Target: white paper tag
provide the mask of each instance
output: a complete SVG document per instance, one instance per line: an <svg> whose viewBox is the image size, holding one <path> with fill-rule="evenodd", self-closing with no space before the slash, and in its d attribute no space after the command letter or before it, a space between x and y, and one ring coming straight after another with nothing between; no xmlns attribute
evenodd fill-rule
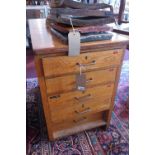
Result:
<svg viewBox="0 0 155 155"><path fill-rule="evenodd" d="M75 31L73 32L72 30L70 33L69 31L68 38L68 43L69 49L68 56L76 56L80 54L80 33Z"/></svg>

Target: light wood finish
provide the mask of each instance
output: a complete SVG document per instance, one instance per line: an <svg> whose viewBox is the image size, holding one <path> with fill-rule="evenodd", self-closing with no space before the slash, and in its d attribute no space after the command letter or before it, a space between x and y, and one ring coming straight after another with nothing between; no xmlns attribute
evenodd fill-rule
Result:
<svg viewBox="0 0 155 155"><path fill-rule="evenodd" d="M53 138L55 139L66 136L77 133L78 132L84 131L90 129L106 125L105 121L102 120L104 119L97 119L93 120L89 120L89 122L85 122L85 123L80 125L79 127L79 125L75 126L71 126L68 128L62 130L62 129L60 130L55 131L57 132L53 132Z"/></svg>
<svg viewBox="0 0 155 155"><path fill-rule="evenodd" d="M46 28L45 19L30 19L29 22L30 31L32 43L33 51L34 49L35 54L39 54L43 55L47 54L62 53L66 54L68 50L68 46L64 44L58 39L54 36L50 34L52 33ZM128 37L124 37L124 36L113 33L113 37L112 40L101 41L89 42L85 43L81 43L81 53L84 52L88 51L89 53L92 49L92 51L95 49L109 49L122 48L123 45L125 47L128 42Z"/></svg>
<svg viewBox="0 0 155 155"><path fill-rule="evenodd" d="M104 41L100 41L85 43L81 43L81 54L76 57L68 57L68 47L60 42L57 38L53 37L50 33L46 28L45 21L44 19L38 19L36 20L30 20L29 25L31 36L32 43L35 54L35 63L39 82L42 99L43 108L45 116L47 127L48 132L49 140L52 140L78 132L92 128L105 125L108 127L110 122L112 110L113 110L114 102L115 97L120 74L121 66L124 54L125 47L128 43L128 38L114 33L112 40ZM83 92L75 90L75 74L79 73L79 67L77 63L87 64L93 61L95 59L95 64L85 67L84 73L89 81L86 87L86 91ZM110 71L110 67L111 68L115 69ZM91 78L94 80L90 80Z"/></svg>
<svg viewBox="0 0 155 155"><path fill-rule="evenodd" d="M53 102L49 101L51 113L51 118L52 122L60 121L64 121L71 118L80 116L81 115L86 115L92 113L94 113L108 109L109 109L111 103L112 91L114 87L113 83L104 87L97 87L90 89L87 90L84 94L77 91L75 92L62 94L60 97L60 99L55 99L58 101Z"/></svg>
<svg viewBox="0 0 155 155"><path fill-rule="evenodd" d="M64 121L66 122L56 123L52 123L54 124L53 131L59 130L71 127L72 126L80 125L86 122L89 122L90 120L94 120L98 119L103 120L105 119L105 114L104 116L102 112L97 112L99 113L95 113L94 115L89 114L85 116L80 116L75 118L71 118L71 119Z"/></svg>
<svg viewBox="0 0 155 155"><path fill-rule="evenodd" d="M109 127L112 113L114 105L115 97L117 90L119 80L121 71L122 63L123 63L124 53L123 54L123 55L121 59L121 63L119 67L118 68L116 75L115 84L115 88L113 90L113 94L112 99L111 106L108 113L107 114L107 121L106 119L107 123L107 129ZM125 49L124 50L125 52Z"/></svg>
<svg viewBox="0 0 155 155"><path fill-rule="evenodd" d="M105 98L105 101L107 102L102 101L102 102L100 101L99 103L97 102L93 104L94 103L90 103L84 104L84 107L81 106L83 105L78 105L71 107L67 107L69 108L62 109L58 111L52 111L51 114L52 123L59 123L57 122L61 123L67 121L65 120L69 120L73 118L77 119L82 116L84 117L85 116L92 114L92 115L98 112L105 111L103 110L108 110L110 107L111 99L110 101L111 97L110 95L109 97Z"/></svg>
<svg viewBox="0 0 155 155"><path fill-rule="evenodd" d="M42 99L43 107L46 121L48 133L49 133L48 135L50 139L53 139L53 136L51 130L52 132L52 126L50 124L51 120L50 115L49 107L46 91L46 87L44 77L42 75L43 71L42 73L42 68L39 66L41 66L41 62L38 56L36 56L35 59L35 64L38 77L39 83L39 85L41 89L40 88Z"/></svg>
<svg viewBox="0 0 155 155"><path fill-rule="evenodd" d="M67 74L75 73L79 73L80 72L80 68L78 64L87 65L83 67L82 66L82 71L88 71L100 68L107 67L113 65L115 66L120 64L120 62L123 52L123 50L110 50L108 51L99 51L97 52L80 54L79 56L71 57L65 56L51 57L47 57L42 59L43 63L44 73L45 77L52 77Z"/></svg>
<svg viewBox="0 0 155 155"><path fill-rule="evenodd" d="M56 94L63 93L68 91L72 91L76 90L76 74L71 74L73 75L68 75L60 77L51 78L49 79L45 79L46 83L47 90L47 94ZM97 85L104 84L111 82L114 82L115 80L116 73L117 69L116 67L108 67L108 68L101 70L94 71L88 72L85 73L86 77L86 88L92 87Z"/></svg>
<svg viewBox="0 0 155 155"><path fill-rule="evenodd" d="M103 85L87 89L85 90L87 91L75 91L66 93L58 94L53 96L49 96L48 99L49 104L51 109L51 111L56 111L58 108L58 110L62 108L72 107L73 105L84 104L95 103L99 104L100 101L102 103L107 97L112 96L112 91L114 87L114 86L113 82L112 84Z"/></svg>
<svg viewBox="0 0 155 155"><path fill-rule="evenodd" d="M69 121L67 121L64 123L60 123L54 124L53 133L53 137L56 138L62 137L65 136L76 133L77 132L78 132L89 129L100 126L102 126L106 125L106 122L104 121L104 117L102 112L98 113L96 113L93 115L84 116L80 118L76 119L73 119Z"/></svg>

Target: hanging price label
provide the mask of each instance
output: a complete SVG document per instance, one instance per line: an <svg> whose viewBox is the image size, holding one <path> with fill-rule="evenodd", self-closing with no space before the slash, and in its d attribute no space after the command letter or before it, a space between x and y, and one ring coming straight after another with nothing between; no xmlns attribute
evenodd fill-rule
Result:
<svg viewBox="0 0 155 155"><path fill-rule="evenodd" d="M86 82L86 78L85 74L79 74L77 75L76 76L76 86L77 90L84 91L85 89Z"/></svg>
<svg viewBox="0 0 155 155"><path fill-rule="evenodd" d="M77 90L82 91L84 91L86 88L86 75L82 73L82 67L80 64L80 74L77 74L76 77L76 86Z"/></svg>
<svg viewBox="0 0 155 155"><path fill-rule="evenodd" d="M71 56L78 56L80 53L80 33L75 31L71 32L69 32L68 37L68 41L69 51L68 55Z"/></svg>

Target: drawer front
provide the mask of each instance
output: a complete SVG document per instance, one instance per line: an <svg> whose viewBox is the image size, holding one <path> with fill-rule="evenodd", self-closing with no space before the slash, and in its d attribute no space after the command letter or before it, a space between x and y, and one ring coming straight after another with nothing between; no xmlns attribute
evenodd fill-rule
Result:
<svg viewBox="0 0 155 155"><path fill-rule="evenodd" d="M91 101L88 105L88 103L83 105L79 105L72 107L64 108L60 110L56 111L52 111L51 114L51 119L53 123L64 122L67 120L70 120L74 118L74 120L78 120L80 116L81 117L87 117L87 115L93 114L99 112L110 109L111 99L110 95L109 97L107 97L103 100L99 102L98 101L97 99L96 103L92 103Z"/></svg>
<svg viewBox="0 0 155 155"><path fill-rule="evenodd" d="M64 121L68 119L75 118L80 116L84 116L98 112L103 111L101 110L106 110L110 108L112 93L113 92L114 84L110 84L108 85L96 87L89 89L83 93L78 91L70 93L65 93L60 95L59 99L57 98L49 99L49 103L50 107L51 115L52 122L60 122Z"/></svg>
<svg viewBox="0 0 155 155"><path fill-rule="evenodd" d="M59 123L55 123L51 124L53 125L53 130L56 131L64 129L73 127L74 126L78 126L84 124L89 123L93 122L92 123L96 121L105 121L104 118L105 120L103 112L98 112L100 113L96 113L92 115L82 116L81 116L77 118L72 118L71 120L67 120L64 122Z"/></svg>
<svg viewBox="0 0 155 155"><path fill-rule="evenodd" d="M42 58L43 67L44 71L44 76L47 77L52 77L67 74L75 73L79 73L80 67L81 64L83 66L82 69L84 72L104 67L106 67L114 65L119 65L121 61L122 53L123 55L123 50L121 49L118 50L113 50L96 52L80 54L79 56L71 57L67 56L63 56L51 57Z"/></svg>
<svg viewBox="0 0 155 155"><path fill-rule="evenodd" d="M112 95L113 90L114 86L114 83L110 83L112 84L109 84L98 86L91 88L87 89L84 91L76 91L70 92L54 95L48 96L48 101L50 108L51 106L51 111L55 111L55 110L72 106L77 105L78 102L88 102L88 103L101 98L101 99L105 97L106 96Z"/></svg>
<svg viewBox="0 0 155 155"><path fill-rule="evenodd" d="M63 93L67 91L72 91L76 90L76 74L72 75L67 75L62 77L58 77L44 80L46 81L47 93L50 94ZM115 79L117 68L107 68L109 69L95 71L87 72L85 73L86 77L86 87L88 88L96 85L103 84L110 82L114 82L115 80Z"/></svg>

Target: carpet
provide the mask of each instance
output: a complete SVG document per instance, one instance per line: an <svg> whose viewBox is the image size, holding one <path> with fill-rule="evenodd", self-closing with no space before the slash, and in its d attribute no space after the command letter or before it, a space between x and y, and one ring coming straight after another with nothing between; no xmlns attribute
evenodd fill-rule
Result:
<svg viewBox="0 0 155 155"><path fill-rule="evenodd" d="M129 61L124 61L122 66L121 75L115 100L115 104L113 114L112 112L112 117L109 128L105 132L102 127L97 128L85 131L50 142L48 140L46 127L42 109L41 102L40 92L39 90L37 78L27 79L26 82L26 113L26 145L27 155L128 155L129 153L129 122L129 106L127 101L129 94L129 88L128 84L129 82L128 75Z"/></svg>

